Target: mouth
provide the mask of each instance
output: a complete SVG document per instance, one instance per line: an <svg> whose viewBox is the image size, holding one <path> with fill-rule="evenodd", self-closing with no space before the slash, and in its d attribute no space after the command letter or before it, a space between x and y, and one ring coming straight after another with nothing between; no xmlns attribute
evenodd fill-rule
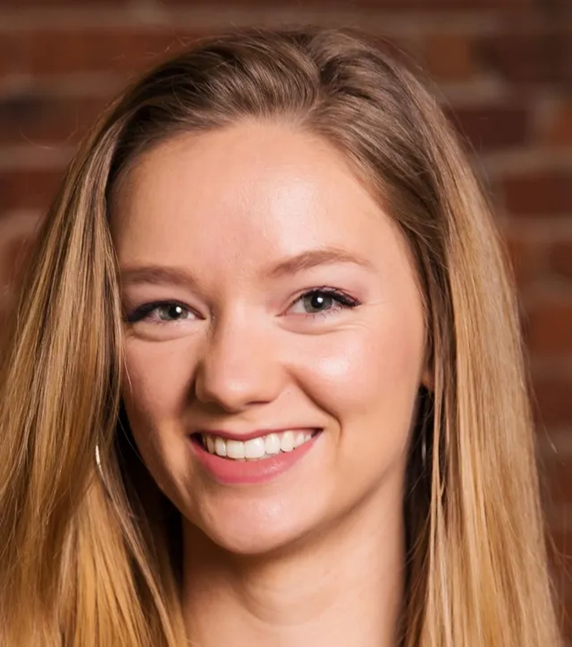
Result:
<svg viewBox="0 0 572 647"><path fill-rule="evenodd" d="M306 429L302 430L288 430L269 434L257 437L244 441L226 438L206 433L196 433L191 436L192 441L210 454L232 461L248 462L253 461L262 461L286 453L290 453L308 443L322 431L318 429Z"/></svg>

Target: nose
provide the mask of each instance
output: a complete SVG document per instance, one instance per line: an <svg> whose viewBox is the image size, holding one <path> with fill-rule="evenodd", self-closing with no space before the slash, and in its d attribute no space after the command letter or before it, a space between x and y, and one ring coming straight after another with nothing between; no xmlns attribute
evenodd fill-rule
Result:
<svg viewBox="0 0 572 647"><path fill-rule="evenodd" d="M282 384L281 368L275 341L270 332L255 328L246 316L237 316L230 320L220 321L211 330L196 368L194 388L196 398L204 404L214 404L228 411L239 412L252 405L271 402L279 395Z"/></svg>

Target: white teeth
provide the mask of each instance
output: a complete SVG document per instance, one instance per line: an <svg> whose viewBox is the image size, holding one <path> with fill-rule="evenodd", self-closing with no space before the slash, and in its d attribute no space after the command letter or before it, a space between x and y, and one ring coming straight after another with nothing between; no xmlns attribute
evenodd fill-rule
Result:
<svg viewBox="0 0 572 647"><path fill-rule="evenodd" d="M304 432L300 431L295 434L294 441L294 448L298 447L304 443L306 439L306 436Z"/></svg>
<svg viewBox="0 0 572 647"><path fill-rule="evenodd" d="M228 439L226 442L227 457L234 459L241 459L245 458L245 445L242 441Z"/></svg>
<svg viewBox="0 0 572 647"><path fill-rule="evenodd" d="M280 442L281 451L286 452L291 452L294 448L294 435L292 431L283 432Z"/></svg>
<svg viewBox="0 0 572 647"><path fill-rule="evenodd" d="M220 437L216 437L215 440L215 446L214 451L218 456L225 457L227 456L227 450L226 443L224 439Z"/></svg>
<svg viewBox="0 0 572 647"><path fill-rule="evenodd" d="M203 444L209 453L235 460L257 460L267 458L282 452L290 452L311 439L314 434L310 431L287 431L279 433L273 433L245 441L233 440L207 434L202 435Z"/></svg>
<svg viewBox="0 0 572 647"><path fill-rule="evenodd" d="M280 445L281 445L279 436L276 434L269 434L265 439L265 453L269 455L277 455L280 451Z"/></svg>
<svg viewBox="0 0 572 647"><path fill-rule="evenodd" d="M244 457L248 459L254 459L263 457L265 453L265 442L263 437L258 437L244 442Z"/></svg>

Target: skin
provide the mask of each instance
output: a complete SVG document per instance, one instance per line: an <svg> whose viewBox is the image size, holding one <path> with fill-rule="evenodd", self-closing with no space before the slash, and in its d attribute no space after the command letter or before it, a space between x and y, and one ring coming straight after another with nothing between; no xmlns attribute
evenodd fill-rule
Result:
<svg viewBox="0 0 572 647"><path fill-rule="evenodd" d="M406 460L419 386L428 380L424 366L424 321L421 299L407 249L395 225L354 174L342 155L326 141L286 124L248 122L210 133L179 135L142 156L119 185L114 202L112 230L122 272L123 304L128 315L143 304L160 300L175 301L183 306L179 320L161 320L155 310L150 318L126 325L126 362L125 403L136 444L155 481L182 513L184 520L184 572L183 609L190 634L202 647L295 645L394 646L403 588L403 491ZM216 483L197 463L189 446L189 431L204 427L246 433L259 428L321 428L313 448L289 470L266 484L229 486ZM362 263L337 260L273 276L268 269L303 252L332 247L361 259ZM302 291L333 286L360 302L355 308L343 308L330 299L316 317ZM187 278L176 282L140 271L147 266L175 268Z"/></svg>

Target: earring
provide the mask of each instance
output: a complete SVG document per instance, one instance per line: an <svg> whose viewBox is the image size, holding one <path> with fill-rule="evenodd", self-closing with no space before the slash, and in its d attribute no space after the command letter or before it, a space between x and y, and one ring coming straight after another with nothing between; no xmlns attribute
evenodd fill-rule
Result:
<svg viewBox="0 0 572 647"><path fill-rule="evenodd" d="M103 483L105 484L105 480L102 467L101 461L101 457L99 447L99 446L96 442L95 449L95 460L98 472Z"/></svg>
<svg viewBox="0 0 572 647"><path fill-rule="evenodd" d="M108 487L106 479L103 472L101 457L100 449L98 444L96 443L94 452L95 454L95 459L97 470L99 474L99 478L104 489L106 496L111 499L111 496Z"/></svg>

